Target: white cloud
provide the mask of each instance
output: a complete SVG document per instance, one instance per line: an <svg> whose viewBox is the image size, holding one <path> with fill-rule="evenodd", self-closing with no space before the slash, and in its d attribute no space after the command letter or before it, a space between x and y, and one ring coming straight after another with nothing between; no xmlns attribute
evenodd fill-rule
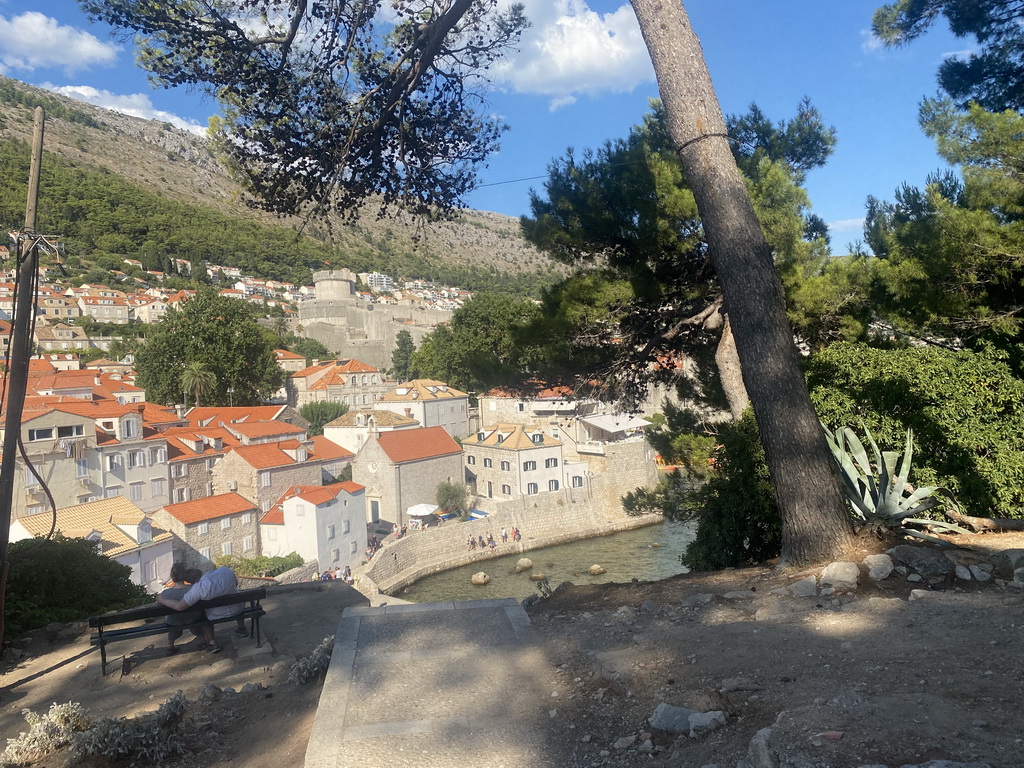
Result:
<svg viewBox="0 0 1024 768"><path fill-rule="evenodd" d="M38 68L62 68L67 75L96 66L109 66L116 62L119 46L103 42L91 34L70 26L60 25L57 20L38 12L26 12L9 18L0 15L0 71L23 70L33 71Z"/></svg>
<svg viewBox="0 0 1024 768"><path fill-rule="evenodd" d="M170 123L174 126L205 137L206 127L193 120L182 118L172 113L155 108L147 94L138 93L123 95L85 85L69 86L56 86L46 82L42 87L65 96L128 115L146 119L152 119Z"/></svg>
<svg viewBox="0 0 1024 768"><path fill-rule="evenodd" d="M860 30L860 34L862 38L861 45L862 52L868 55L874 54L885 48L885 42L875 35L871 29Z"/></svg>
<svg viewBox="0 0 1024 768"><path fill-rule="evenodd" d="M846 232L862 229L865 221L864 217L847 219L828 222L827 226L832 234L836 234Z"/></svg>
<svg viewBox="0 0 1024 768"><path fill-rule="evenodd" d="M957 59L962 61L966 60L971 56L980 52L980 46L972 46L965 49L945 52L940 55L940 61L943 61L949 58Z"/></svg>
<svg viewBox="0 0 1024 768"><path fill-rule="evenodd" d="M653 81L653 69L634 14L627 3L613 12L602 14L592 11L584 0L526 0L526 14L533 26L524 33L519 53L502 62L493 73L496 82L518 93L551 96L551 109L571 104L577 96L629 92L641 84Z"/></svg>

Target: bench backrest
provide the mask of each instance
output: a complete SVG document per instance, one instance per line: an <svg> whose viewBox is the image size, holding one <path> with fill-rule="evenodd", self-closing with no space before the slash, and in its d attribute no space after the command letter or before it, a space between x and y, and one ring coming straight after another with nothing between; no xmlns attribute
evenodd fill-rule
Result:
<svg viewBox="0 0 1024 768"><path fill-rule="evenodd" d="M172 608L158 604L151 604L116 612L109 612L89 619L89 627L104 627L110 625L173 615L179 612ZM237 592L206 600L199 601L192 607L199 609L257 601L266 599L266 587L243 590Z"/></svg>

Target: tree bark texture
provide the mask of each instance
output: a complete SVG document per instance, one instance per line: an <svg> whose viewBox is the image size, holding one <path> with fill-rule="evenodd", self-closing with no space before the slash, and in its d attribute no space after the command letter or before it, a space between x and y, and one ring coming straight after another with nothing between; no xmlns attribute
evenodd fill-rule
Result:
<svg viewBox="0 0 1024 768"><path fill-rule="evenodd" d="M746 388L752 402L782 518L782 563L796 565L834 559L853 543L852 527L840 489L837 472L803 377L771 251L761 229L742 178L729 147L724 120L698 40L680 0L630 0L654 66L672 140L678 151L686 178L694 194L732 328Z"/></svg>
<svg viewBox="0 0 1024 768"><path fill-rule="evenodd" d="M726 397L732 419L737 421L749 405L750 401L742 377L742 370L730 321L727 315L715 356L720 382Z"/></svg>

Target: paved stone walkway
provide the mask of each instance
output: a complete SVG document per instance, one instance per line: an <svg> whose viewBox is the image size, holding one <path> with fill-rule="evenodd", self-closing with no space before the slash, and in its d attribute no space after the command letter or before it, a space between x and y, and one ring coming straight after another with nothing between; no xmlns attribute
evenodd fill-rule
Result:
<svg viewBox="0 0 1024 768"><path fill-rule="evenodd" d="M348 608L343 612L306 755L305 768L491 768L534 768L556 764L548 727L553 675L525 611L512 598L508 599Z"/></svg>

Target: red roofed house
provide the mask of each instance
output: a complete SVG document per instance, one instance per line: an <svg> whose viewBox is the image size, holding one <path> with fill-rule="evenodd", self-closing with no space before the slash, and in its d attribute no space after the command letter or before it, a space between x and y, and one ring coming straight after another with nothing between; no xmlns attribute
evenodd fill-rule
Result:
<svg viewBox="0 0 1024 768"><path fill-rule="evenodd" d="M462 449L441 425L419 429L407 429L382 433L372 430L353 461L353 480L366 487L367 522L376 522L381 519L401 525L407 521L406 509L420 503L436 504L436 489L440 482L463 482Z"/></svg>
<svg viewBox="0 0 1024 768"><path fill-rule="evenodd" d="M389 388L382 373L377 368L353 359L343 359L315 363L288 376L285 383L289 405L298 408L310 402L335 402L347 404L353 410L370 410L373 405Z"/></svg>
<svg viewBox="0 0 1024 768"><path fill-rule="evenodd" d="M287 373L294 373L302 370L307 367L307 362L305 357L296 353L283 349L275 349L274 353L280 367Z"/></svg>
<svg viewBox="0 0 1024 768"><path fill-rule="evenodd" d="M364 487L353 482L342 482L324 486L302 486L291 489L260 521L260 533L264 556L284 556L296 551L307 562L314 560L318 563L318 571L348 566L353 568L361 562L367 543L367 535Z"/></svg>
<svg viewBox="0 0 1024 768"><path fill-rule="evenodd" d="M320 462L312 459L312 443L308 441L288 440L280 442L237 446L215 464L212 471L213 493L236 492L248 499L262 512L267 512L293 486L322 485L323 477Z"/></svg>
<svg viewBox="0 0 1024 768"><path fill-rule="evenodd" d="M166 505L152 515L154 522L174 535L175 560L185 562L187 566L207 569L215 558L222 555L237 555L251 558L260 554L259 531L257 510L253 503L236 493L228 493L192 501Z"/></svg>
<svg viewBox="0 0 1024 768"><path fill-rule="evenodd" d="M423 427L443 426L452 437L461 437L469 434L468 395L439 381L424 379L415 379L401 384L386 392L374 406L374 410L387 410L416 419Z"/></svg>

